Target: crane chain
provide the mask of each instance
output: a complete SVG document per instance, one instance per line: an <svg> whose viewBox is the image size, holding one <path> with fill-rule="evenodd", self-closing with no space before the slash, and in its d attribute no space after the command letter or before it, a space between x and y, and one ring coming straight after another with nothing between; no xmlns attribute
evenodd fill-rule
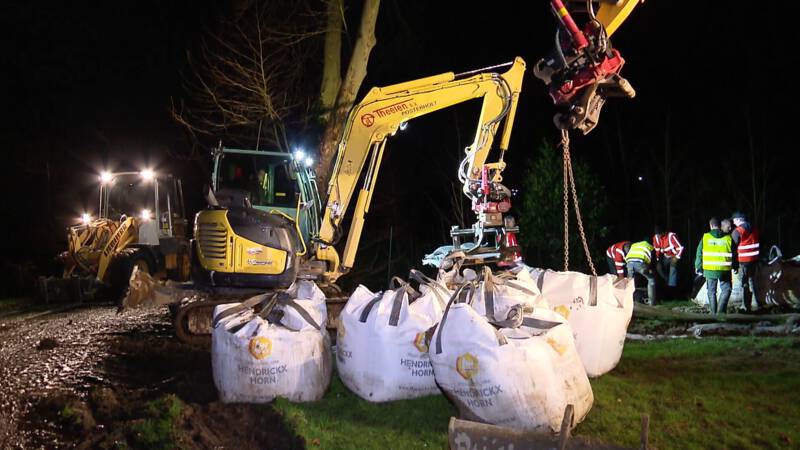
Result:
<svg viewBox="0 0 800 450"><path fill-rule="evenodd" d="M564 230L564 272L569 271L569 211L568 207L569 203L568 192L569 188L568 183L568 177L569 171L568 166L569 136L567 130L562 130L562 137L561 144L563 152L563 208Z"/></svg>
<svg viewBox="0 0 800 450"><path fill-rule="evenodd" d="M569 243L568 224L569 220L568 205L569 201L567 192L568 184L572 196L579 232L586 258L593 276L598 276L592 260L582 220L575 183L569 146L570 141L569 137L569 133L566 129L561 132L561 144L563 152L564 182L564 250L564 260L565 271L568 271L569 261Z"/></svg>

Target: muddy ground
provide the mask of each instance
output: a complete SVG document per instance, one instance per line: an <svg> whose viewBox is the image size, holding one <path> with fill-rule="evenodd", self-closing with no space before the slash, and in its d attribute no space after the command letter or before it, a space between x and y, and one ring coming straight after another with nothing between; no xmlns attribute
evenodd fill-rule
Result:
<svg viewBox="0 0 800 450"><path fill-rule="evenodd" d="M95 306L62 310L6 314L0 317L0 448L146 448L169 447L168 442L190 448L303 448L304 441L285 427L282 418L268 405L226 405L218 401L213 383L208 349L185 346L175 339L167 310L148 309L117 314L113 306Z"/></svg>

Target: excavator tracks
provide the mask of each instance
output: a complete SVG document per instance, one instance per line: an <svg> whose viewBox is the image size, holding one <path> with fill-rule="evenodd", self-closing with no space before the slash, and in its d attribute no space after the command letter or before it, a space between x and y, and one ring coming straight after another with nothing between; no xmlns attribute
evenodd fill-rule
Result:
<svg viewBox="0 0 800 450"><path fill-rule="evenodd" d="M255 295L263 294L269 290L221 288L201 291L180 301L170 305L176 337L181 341L188 344L198 346L210 346L211 342L212 322L214 308L219 305L240 302ZM328 322L327 327L333 338L338 324L339 315L348 298L336 285L326 284L318 285L326 295L326 300L328 312Z"/></svg>

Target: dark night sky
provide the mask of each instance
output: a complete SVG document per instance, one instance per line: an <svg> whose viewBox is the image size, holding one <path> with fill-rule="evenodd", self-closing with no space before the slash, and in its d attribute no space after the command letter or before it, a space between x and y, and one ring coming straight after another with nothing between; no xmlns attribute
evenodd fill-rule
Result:
<svg viewBox="0 0 800 450"><path fill-rule="evenodd" d="M202 2L152 0L135 2L20 2L0 7L3 65L2 78L4 163L2 188L6 196L3 229L5 254L12 261L33 260L55 252L63 238L63 226L93 199L92 174L103 166L136 168L148 163L185 177L188 191L198 192L207 172L202 161L179 160L170 155L187 151L188 141L167 114L170 98L181 96L180 73L186 69L185 50L196 48L203 33L216 27L223 7ZM795 180L795 111L798 97L794 69L799 62L793 12L760 6L745 8L734 2L687 2L649 0L637 9L612 40L627 60L623 73L638 91L636 99L608 103L599 126L589 137L573 139L573 154L588 161L613 199L607 220L612 230L609 242L650 232L654 220L664 220L650 150L663 148L666 116L671 118L670 140L687 173L676 187L674 229L688 234L687 223L694 221L694 231L709 216L747 207L740 198L732 198L724 181L715 178L725 161L734 162L734 177L749 183L748 116L754 148L772 164L769 175L772 185L763 241L774 244L779 238L777 215L781 215L780 240L789 252L800 253L800 240L791 236L800 224L799 203L790 188ZM375 46L362 90L448 71L459 72L509 61L521 55L530 67L551 48L556 24L545 2L435 2L383 0ZM443 176L455 178L455 155L470 141L477 118L477 105L466 105L413 121L410 128L391 142L368 223L378 241L387 225L393 225L408 247L408 262L415 259L446 235L429 202L443 197ZM557 136L550 122L553 109L542 85L529 71L524 83L506 174L509 185L519 181L540 140ZM623 179L612 153L621 135L632 165L646 182ZM349 30L356 31L359 1L349 12ZM624 199L625 185L632 190L631 199ZM622 213L631 215L631 222L622 224ZM38 241L33 250L26 243Z"/></svg>

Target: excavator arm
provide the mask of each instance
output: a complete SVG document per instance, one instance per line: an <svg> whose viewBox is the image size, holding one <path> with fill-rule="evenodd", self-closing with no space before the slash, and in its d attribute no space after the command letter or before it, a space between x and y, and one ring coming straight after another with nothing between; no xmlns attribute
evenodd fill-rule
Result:
<svg viewBox="0 0 800 450"><path fill-rule="evenodd" d="M339 147L334 168L328 188L328 200L324 212L316 249L316 258L327 262L326 280L334 281L352 267L383 157L387 139L394 134L409 120L474 99L482 99L482 108L474 140L466 150L466 156L460 167L459 178L464 184L464 193L473 199L473 203L480 201L474 187L479 186L502 181L501 173L505 167L503 156L508 147L526 62L517 57L512 63L457 75L451 72L389 86L372 88L362 101L351 110ZM341 260L334 246L341 236L340 228L352 196L365 168L366 172L356 200L352 219ZM493 162L487 162L494 138L502 120L505 120L499 144L499 156ZM503 74L487 71L500 67L510 67Z"/></svg>
<svg viewBox="0 0 800 450"><path fill-rule="evenodd" d="M635 97L635 91L627 80L621 77L620 73L625 61L619 52L611 46L610 37L628 17L636 6L644 0L627 0L573 1L551 0L551 8L560 23L555 40L555 48L548 57L542 59L534 66L534 74L548 85L549 94L559 109L554 119L556 126L562 129L576 129L586 134L596 126L602 106L609 97ZM582 29L578 27L567 5L589 17ZM600 5L597 12L593 11L596 4Z"/></svg>
<svg viewBox="0 0 800 450"><path fill-rule="evenodd" d="M596 14L596 18L604 28L607 37L611 37L619 27L628 17L636 6L644 1L642 0L619 0L617 1L601 1L600 6Z"/></svg>

